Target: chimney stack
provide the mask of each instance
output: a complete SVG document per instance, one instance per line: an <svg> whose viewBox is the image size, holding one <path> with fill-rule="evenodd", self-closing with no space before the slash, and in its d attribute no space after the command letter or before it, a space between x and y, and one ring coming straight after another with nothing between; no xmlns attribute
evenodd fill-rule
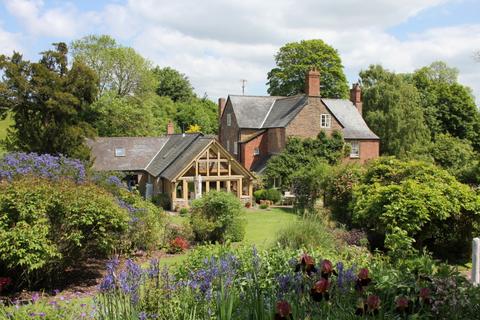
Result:
<svg viewBox="0 0 480 320"><path fill-rule="evenodd" d="M362 116L362 110L363 104L361 98L361 88L359 84L357 83L356 83L352 85L352 89L350 91L350 99L357 109Z"/></svg>
<svg viewBox="0 0 480 320"><path fill-rule="evenodd" d="M315 67L308 72L306 77L305 92L308 96L320 97L320 73Z"/></svg>
<svg viewBox="0 0 480 320"><path fill-rule="evenodd" d="M225 107L226 101L226 99L224 98L219 98L218 101L218 114L219 122L221 118Z"/></svg>
<svg viewBox="0 0 480 320"><path fill-rule="evenodd" d="M170 119L167 125L167 135L173 135L174 133L174 125L172 121Z"/></svg>

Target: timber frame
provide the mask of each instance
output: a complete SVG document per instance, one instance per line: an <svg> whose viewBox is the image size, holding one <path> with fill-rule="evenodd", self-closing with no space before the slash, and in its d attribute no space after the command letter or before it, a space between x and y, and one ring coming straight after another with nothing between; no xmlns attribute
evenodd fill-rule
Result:
<svg viewBox="0 0 480 320"><path fill-rule="evenodd" d="M254 176L245 168L226 150L220 144L216 139L212 139L210 143L187 164L170 182L170 197L173 210L183 207L189 207L192 200L201 197L201 195L212 190L232 192L244 203L252 201Z"/></svg>

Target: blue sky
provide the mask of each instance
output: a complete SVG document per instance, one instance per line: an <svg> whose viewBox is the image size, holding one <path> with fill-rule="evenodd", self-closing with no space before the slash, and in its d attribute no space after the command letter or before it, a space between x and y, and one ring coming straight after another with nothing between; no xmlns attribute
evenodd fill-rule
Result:
<svg viewBox="0 0 480 320"><path fill-rule="evenodd" d="M368 1L346 0L263 0L205 0L201 2L193 0L170 1L162 0L101 1L87 0L80 1L5 0L0 3L0 53L10 54L14 50L22 52L30 59L36 59L39 52L48 48L50 43L58 41L68 42L89 34L111 34L121 43L132 47L157 65L174 67L187 75L198 93L202 95L206 92L212 99L241 92L241 79L247 79L247 94L262 95L266 93L266 74L274 65L274 53L285 43L305 39L320 38L339 50L349 82L356 81L360 70L377 63L397 72L409 72L437 60L443 60L460 71L460 81L473 89L478 105L480 101L480 63L473 60L473 53L480 48L480 0L414 0L392 1L372 0Z"/></svg>

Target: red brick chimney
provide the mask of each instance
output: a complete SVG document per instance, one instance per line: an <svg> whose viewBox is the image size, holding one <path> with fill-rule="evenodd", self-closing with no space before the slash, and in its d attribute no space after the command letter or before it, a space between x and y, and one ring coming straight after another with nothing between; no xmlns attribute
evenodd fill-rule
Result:
<svg viewBox="0 0 480 320"><path fill-rule="evenodd" d="M363 102L362 104L361 95L361 88L359 84L357 83L356 83L352 85L352 89L350 91L350 99L355 106L359 112L361 114L362 114Z"/></svg>
<svg viewBox="0 0 480 320"><path fill-rule="evenodd" d="M218 114L219 122L221 118L226 104L226 99L224 98L219 98L218 101Z"/></svg>
<svg viewBox="0 0 480 320"><path fill-rule="evenodd" d="M173 135L174 133L174 125L172 121L170 119L167 125L167 135Z"/></svg>
<svg viewBox="0 0 480 320"><path fill-rule="evenodd" d="M315 67L308 72L306 77L305 92L308 96L311 96L320 97L320 73Z"/></svg>

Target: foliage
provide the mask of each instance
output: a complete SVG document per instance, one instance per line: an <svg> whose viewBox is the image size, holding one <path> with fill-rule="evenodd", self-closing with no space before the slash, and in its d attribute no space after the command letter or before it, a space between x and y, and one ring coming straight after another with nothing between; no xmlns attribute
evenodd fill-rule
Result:
<svg viewBox="0 0 480 320"><path fill-rule="evenodd" d="M336 251L336 242L333 236L332 230L327 227L325 221L319 216L315 214L308 214L303 216L300 220L296 221L287 227L283 228L278 234L276 242L282 247L297 250L303 250L310 251L313 249L320 249L324 253L329 252L331 253Z"/></svg>
<svg viewBox="0 0 480 320"><path fill-rule="evenodd" d="M281 47L275 56L276 67L271 70L268 74L268 94L273 95L290 96L304 92L305 80L306 75L310 69L317 68L320 72L321 93L322 97L333 98L346 98L348 95L348 84L343 69L340 57L336 49L319 39L314 39L297 42L288 43Z"/></svg>
<svg viewBox="0 0 480 320"><path fill-rule="evenodd" d="M243 206L239 200L232 194L223 192L211 191L205 195L200 199L195 200L192 205L190 222L197 240L202 241L216 241L223 242L226 240L239 241L243 239L244 233Z"/></svg>
<svg viewBox="0 0 480 320"><path fill-rule="evenodd" d="M281 193L278 189L272 188L268 189L260 189L255 191L254 193L254 197L257 203L261 203L259 202L263 200L268 200L272 202L273 203L278 203L281 199Z"/></svg>
<svg viewBox="0 0 480 320"><path fill-rule="evenodd" d="M69 178L77 182L82 182L86 180L86 171L83 163L78 160L67 158L63 156L54 156L47 154L39 155L35 153L7 153L0 160L0 180L10 180L25 175L32 175L48 179L53 179L57 180L67 178Z"/></svg>
<svg viewBox="0 0 480 320"><path fill-rule="evenodd" d="M162 243L163 238L164 222L166 218L163 210L152 203L143 199L141 196L133 192L130 192L124 188L120 188L117 193L117 200L121 207L125 208L129 213L130 218L127 236L127 242L130 249L135 250L139 249L152 251L159 248Z"/></svg>
<svg viewBox="0 0 480 320"><path fill-rule="evenodd" d="M350 227L352 227L352 209L350 206L353 196L353 189L360 181L363 175L363 167L357 164L342 164L333 167L325 183L326 187L326 200L325 205L329 207L331 211L332 218L337 221Z"/></svg>
<svg viewBox="0 0 480 320"><path fill-rule="evenodd" d="M402 76L384 69L378 65L371 65L369 69L361 71L360 75L363 93L363 112L364 118L369 126L381 139L380 150L381 154L398 156L403 157L415 151L418 147L423 146L430 141L429 129L425 123L422 107L420 107L420 96L418 91L415 86L406 81Z"/></svg>
<svg viewBox="0 0 480 320"><path fill-rule="evenodd" d="M448 134L439 134L435 137L435 141L429 152L436 164L440 166L456 177L461 181L467 183L480 183L480 181L473 181L469 177L470 173L474 170L474 168L479 166L479 162L480 158L479 154L474 152L473 148L468 140L463 140L452 136Z"/></svg>
<svg viewBox="0 0 480 320"><path fill-rule="evenodd" d="M7 136L6 143L7 149L41 153L60 154L76 158L89 159L89 150L85 143L85 138L95 134L92 128L85 120L91 104L97 95L96 78L95 72L81 62L75 61L70 68L67 59L67 46L63 43L57 43L54 49L42 53L42 57L39 62L35 63L24 60L21 54L15 53L10 57L0 56L0 69L3 74L3 81L0 87L0 103L3 107L0 112L10 111L13 116L14 123Z"/></svg>
<svg viewBox="0 0 480 320"><path fill-rule="evenodd" d="M217 132L218 126L218 112L216 104L208 99L204 98L200 99L195 97L187 101L181 101L176 104L177 109L175 119L178 127L182 128L182 132L194 125L199 126L204 134L213 134Z"/></svg>
<svg viewBox="0 0 480 320"><path fill-rule="evenodd" d="M325 162L319 161L317 162L313 162L294 173L292 177L292 190L295 195L294 210L300 214L305 214L306 212L315 213L315 205L317 201L324 192L326 188L325 184L331 167Z"/></svg>
<svg viewBox="0 0 480 320"><path fill-rule="evenodd" d="M472 235L472 226L474 222L478 223L480 214L480 198L470 187L459 182L447 172L430 164L418 161L404 162L390 158L382 158L373 162L368 168L360 184L354 187L353 210L353 221L366 229L385 236L385 247L393 252L391 254L407 255L406 249L412 252L426 247L437 255L445 258L446 254L461 255L468 254Z"/></svg>
<svg viewBox="0 0 480 320"><path fill-rule="evenodd" d="M458 70L447 66L444 62L438 61L428 66L416 70L411 77L411 81L417 88L421 95L421 105L425 113L425 119L433 137L439 134L449 134L454 137L469 140L477 151L480 151L479 133L480 131L480 113L476 105L470 89L458 83Z"/></svg>
<svg viewBox="0 0 480 320"><path fill-rule="evenodd" d="M171 203L169 195L164 193L160 193L152 196L152 202L156 205L165 210L170 210Z"/></svg>
<svg viewBox="0 0 480 320"><path fill-rule="evenodd" d="M200 126L195 124L191 124L186 131L186 133L198 133L202 131L202 130Z"/></svg>
<svg viewBox="0 0 480 320"><path fill-rule="evenodd" d="M194 95L193 89L187 77L176 70L172 68L168 67L162 68L157 67L152 70L158 83L156 89L156 93L160 96L165 96L170 98L173 102L182 101L187 101L196 96Z"/></svg>
<svg viewBox="0 0 480 320"><path fill-rule="evenodd" d="M168 252L171 253L179 253L183 252L189 248L189 244L187 240L183 238L178 236L179 237L176 237L172 240L170 242Z"/></svg>
<svg viewBox="0 0 480 320"><path fill-rule="evenodd" d="M330 164L337 164L349 151L340 132L335 131L329 138L324 132L320 132L316 139L308 139L291 138L288 140L285 148L281 153L271 158L268 162L265 171L266 178L270 180L277 179L281 179L281 186L283 189L291 187L292 181L292 177L294 173L304 167L323 159Z"/></svg>
<svg viewBox="0 0 480 320"><path fill-rule="evenodd" d="M180 216L187 216L189 214L189 210L186 208L181 208L179 212Z"/></svg>
<svg viewBox="0 0 480 320"><path fill-rule="evenodd" d="M0 249L1 263L9 274L16 278L18 286L24 285L23 281L29 282L50 277L56 278L55 270L72 265L87 255L96 254L105 255L112 252L114 248L121 249L120 241L122 234L128 229L128 213L117 204L116 199L110 194L92 184L84 184L78 185L68 180L51 181L33 177L22 177L11 182L0 184L0 210L2 214L0 221L0 240L3 245Z"/></svg>
<svg viewBox="0 0 480 320"><path fill-rule="evenodd" d="M260 209L264 210L269 208L269 205L266 203L261 203L259 206Z"/></svg>
<svg viewBox="0 0 480 320"><path fill-rule="evenodd" d="M75 61L80 61L94 70L98 76L98 92L99 97L108 91L112 91L120 97L133 96L140 96L154 88L155 82L150 62L137 53L133 48L121 46L114 39L107 35L89 35L72 42L71 46L72 55Z"/></svg>

